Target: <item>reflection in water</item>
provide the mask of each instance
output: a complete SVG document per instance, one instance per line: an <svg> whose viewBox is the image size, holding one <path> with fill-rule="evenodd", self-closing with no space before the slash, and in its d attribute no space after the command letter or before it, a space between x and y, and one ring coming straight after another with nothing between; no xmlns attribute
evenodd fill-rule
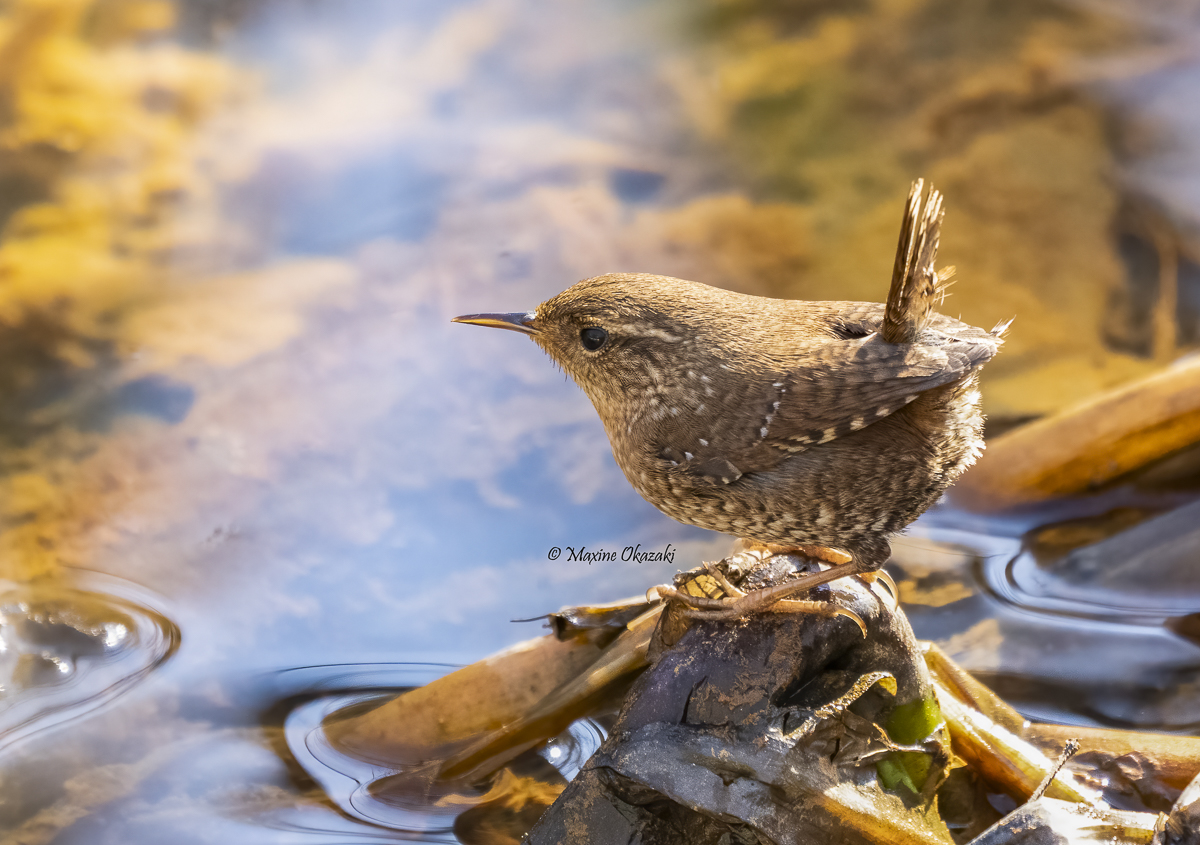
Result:
<svg viewBox="0 0 1200 845"><path fill-rule="evenodd" d="M405 691L403 685L426 684L440 674L439 667L429 665L321 666L288 671L285 685L307 684L306 690L293 696L283 725L288 749L302 768L320 784L325 794L344 814L367 823L410 834L425 834L437 841L458 841L440 838L462 828L459 819L468 813L465 824L473 829L497 823L496 817L535 807L534 820L605 738L605 732L591 720L578 721L564 734L514 760L484 784L436 780L439 759L388 766L346 754L329 741L323 726L332 718L345 713L358 714Z"/></svg>
<svg viewBox="0 0 1200 845"><path fill-rule="evenodd" d="M1031 553L1023 551L1020 534L1007 538L937 525L957 521L953 514L935 513L896 546L891 567L900 586L902 600L917 636L935 640L1028 717L1063 723L1194 732L1200 724L1197 673L1200 668L1200 649L1164 628L1164 620L1195 603L1194 565L1162 566L1155 575L1121 566L1125 559L1113 560L1106 587L1072 589L1067 582L1036 567ZM1157 605L1153 595L1165 597Z"/></svg>
<svg viewBox="0 0 1200 845"><path fill-rule="evenodd" d="M1194 338L1195 256L1185 223L1200 214L1190 122L1196 81L1191 59L1157 47L1195 30L1186 20L1148 35L1135 16L1034 2L992 21L983 5L879 4L725 4L699 21L689 4L533 3L522 0L177 3L23 0L5 5L0 83L4 237L0 249L0 572L18 592L5 606L5 675L4 725L2 831L25 843L395 841L376 821L396 811L361 786L391 772L335 774L307 746L324 709L431 677L320 670L285 682L292 668L406 660L463 664L541 632L507 620L632 595L728 548L728 539L670 523L627 487L587 399L546 366L540 352L448 325L455 313L526 309L578 279L617 269L672 274L752 292L819 298L877 297L894 247L895 206L913 176L930 175L948 194L946 257L970 281L946 308L979 325L1016 314L1012 343L985 376L984 399L1000 423L1038 413L1149 368L1171 318L1156 285L1174 244L1180 256L1178 341ZM941 508L897 547L895 569L917 630L993 680L1029 713L1072 721L1187 728L1200 724L1197 647L1145 623L1185 608L1174 570L1155 569L1155 589L1131 600L1127 586L1165 558L1149 554L1136 571L1086 569L1084 555L1056 571L1019 556L1023 537L1058 513L986 521ZM675 565L591 565L547 559L551 546L610 549L676 547ZM1117 169L1163 201L1151 228L1141 226ZM74 565L144 585L145 596L114 581L71 580ZM1113 103L1149 104L1130 116Z"/></svg>
<svg viewBox="0 0 1200 845"><path fill-rule="evenodd" d="M146 605L146 590L96 573L76 573L69 583L45 583L26 586L0 583L0 750L36 732L77 719L122 694L170 657L179 645L179 631L172 622Z"/></svg>

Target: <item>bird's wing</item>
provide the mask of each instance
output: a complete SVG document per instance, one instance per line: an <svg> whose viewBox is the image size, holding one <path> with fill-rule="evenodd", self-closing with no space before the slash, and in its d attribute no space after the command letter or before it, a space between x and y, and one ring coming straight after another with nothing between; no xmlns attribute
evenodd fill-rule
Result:
<svg viewBox="0 0 1200 845"><path fill-rule="evenodd" d="M696 449L689 459L677 464L676 470L694 481L720 485L730 483L745 474L770 469L792 454L824 444L864 428L907 405L925 391L952 382L993 357L1000 342L999 337L978 330L978 336L957 337L937 332L925 332L917 344L890 344L875 333L856 339L833 341L807 354L791 369L770 382L749 385L740 409L761 408L761 414L748 419L745 413L719 420L706 446Z"/></svg>

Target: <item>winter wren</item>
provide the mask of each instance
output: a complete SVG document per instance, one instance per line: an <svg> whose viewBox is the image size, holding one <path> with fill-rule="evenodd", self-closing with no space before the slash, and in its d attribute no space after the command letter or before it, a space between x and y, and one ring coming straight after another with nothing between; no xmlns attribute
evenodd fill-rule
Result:
<svg viewBox="0 0 1200 845"><path fill-rule="evenodd" d="M530 335L586 392L601 417L620 468L642 497L676 520L767 544L846 551L852 558L837 575L875 571L890 555L889 538L925 511L983 450L977 372L997 351L1005 325L988 332L932 311L948 275L933 270L942 214L941 196L932 189L922 209L922 181L916 182L906 207L887 303L790 301L738 294L689 281L647 274L609 274L582 281L528 313L468 315L455 321L515 330Z"/></svg>

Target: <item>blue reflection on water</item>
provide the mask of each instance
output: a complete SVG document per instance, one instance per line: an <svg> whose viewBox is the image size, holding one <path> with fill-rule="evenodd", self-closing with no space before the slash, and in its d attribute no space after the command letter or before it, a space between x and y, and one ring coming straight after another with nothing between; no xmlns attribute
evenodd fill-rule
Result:
<svg viewBox="0 0 1200 845"><path fill-rule="evenodd" d="M445 175L429 171L424 163L406 158L403 150L387 149L348 163L336 172L319 174L315 179L278 187L287 194L288 201L279 208L279 245L282 251L299 254L336 254L345 252L368 240L380 237L390 237L404 241L420 240L431 232L443 201L448 179Z"/></svg>

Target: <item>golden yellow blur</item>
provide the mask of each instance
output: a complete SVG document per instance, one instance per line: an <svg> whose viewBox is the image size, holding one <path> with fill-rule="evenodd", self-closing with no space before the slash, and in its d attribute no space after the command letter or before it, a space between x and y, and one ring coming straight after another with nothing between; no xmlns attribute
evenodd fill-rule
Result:
<svg viewBox="0 0 1200 845"><path fill-rule="evenodd" d="M1125 19L1086 9L1025 5L995 16L983 7L926 0L876 0L863 4L794 6L743 0L724 0L694 14L702 49L671 62L668 75L696 131L721 150L755 195L806 210L812 235L803 243L805 272L772 287L771 294L796 298L879 300L885 292L900 207L897 201L914 175L924 175L948 197L941 263L956 266L961 284L952 286L943 311L980 325L1016 317L1006 348L983 375L985 409L991 416L1013 419L1048 413L1154 369L1154 362L1113 350L1101 332L1125 275L1112 226L1126 197L1119 177L1124 131L1113 104L1091 94L1086 84L1107 75L1144 71L1172 60ZM797 241L785 238L763 250L796 249ZM1125 65L1104 64L1119 53Z"/></svg>
<svg viewBox="0 0 1200 845"><path fill-rule="evenodd" d="M0 180L5 189L0 209L7 217L0 249L0 325L14 334L18 347L6 363L13 385L29 384L49 365L86 370L97 365L96 355L125 338L129 318L161 297L176 238L173 226L180 203L202 201L206 185L190 142L196 126L233 95L235 74L224 62L159 38L174 25L173 5L157 0L14 0L0 17ZM114 507L112 477L80 474L77 467L98 436L50 423L39 429L34 413L32 443L28 431L13 435L0 463L0 520L10 528L0 535L0 577L28 578L54 573L61 563L82 563L83 553L70 542Z"/></svg>
<svg viewBox="0 0 1200 845"><path fill-rule="evenodd" d="M344 262L294 261L253 274L212 260L238 236L221 217L210 151L196 141L199 127L256 90L256 79L214 55L185 47L167 37L175 22L175 6L159 0L15 0L0 17L0 273L0 326L10 333L0 401L56 371L104 387L107 367L120 358L130 374L160 371L190 356L228 367L274 347L301 332L300 308L316 293L344 284L351 277ZM0 576L24 580L56 573L62 565L87 564L111 520L132 495L157 483L136 430L153 422L135 421L117 438L59 423L72 412L64 401L9 414L16 431L0 431L0 525ZM165 497L159 507L186 511L188 498ZM128 364L130 353L138 354L141 366Z"/></svg>
<svg viewBox="0 0 1200 845"><path fill-rule="evenodd" d="M169 261L173 242L172 221L178 205L205 188L188 142L195 127L232 93L233 72L219 60L151 36L173 25L173 8L166 2L97 3L90 0L16 0L0 23L0 96L7 107L0 135L0 146L10 170L41 177L28 193L45 197L18 209L7 222L0 254L0 320L12 325L38 309L50 309L73 333L108 337L120 332L122 311L154 293L157 274Z"/></svg>

